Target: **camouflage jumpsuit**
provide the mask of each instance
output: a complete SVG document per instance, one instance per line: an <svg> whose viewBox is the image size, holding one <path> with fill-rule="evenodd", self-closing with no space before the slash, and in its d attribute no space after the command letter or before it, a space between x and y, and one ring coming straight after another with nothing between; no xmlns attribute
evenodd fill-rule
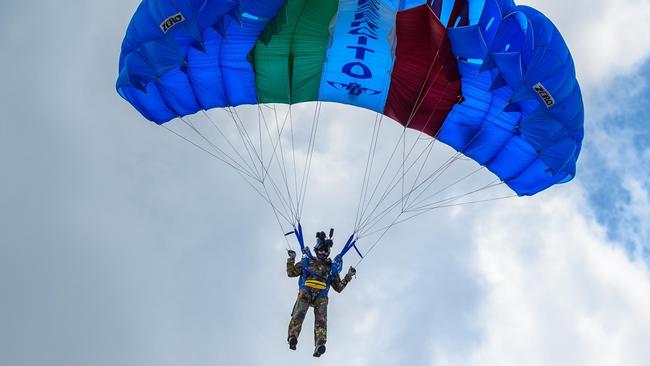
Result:
<svg viewBox="0 0 650 366"><path fill-rule="evenodd" d="M292 312L291 319L288 330L289 337L293 336L298 337L301 331L303 321L310 306L314 308L315 323L314 330L315 345L325 344L327 339L327 310L328 298L326 293L317 298L319 290L312 290L310 295L308 289L301 288ZM329 277L331 269L332 263L331 259L322 260L312 257L309 261L309 269L324 278ZM294 258L287 259L287 273L289 277L299 277L302 273L302 261L296 263ZM342 281L337 273L332 279L331 287L336 291L340 293L351 280L352 276L347 273ZM315 279L317 278L307 274L306 280Z"/></svg>

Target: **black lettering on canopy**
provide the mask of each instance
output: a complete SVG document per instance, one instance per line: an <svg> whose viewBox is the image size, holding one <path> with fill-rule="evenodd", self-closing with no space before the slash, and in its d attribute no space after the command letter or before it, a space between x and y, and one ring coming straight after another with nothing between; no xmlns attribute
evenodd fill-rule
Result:
<svg viewBox="0 0 650 366"><path fill-rule="evenodd" d="M182 13L178 13L173 15L164 20L160 25L161 30L165 33L166 33L173 27L177 24L183 22L185 19Z"/></svg>

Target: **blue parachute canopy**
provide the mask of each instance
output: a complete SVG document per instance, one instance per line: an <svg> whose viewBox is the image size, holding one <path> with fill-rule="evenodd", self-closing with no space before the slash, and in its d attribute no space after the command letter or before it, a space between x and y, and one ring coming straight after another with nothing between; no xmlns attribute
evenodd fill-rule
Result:
<svg viewBox="0 0 650 366"><path fill-rule="evenodd" d="M571 54L559 31L543 14L527 6L516 6L512 0L401 0L143 0L128 27L119 61L118 92L148 119L160 124L202 110L247 104L322 101L350 104L382 113L404 125L435 137L489 169L519 195L532 195L553 185L571 180L574 176L583 138L584 109Z"/></svg>

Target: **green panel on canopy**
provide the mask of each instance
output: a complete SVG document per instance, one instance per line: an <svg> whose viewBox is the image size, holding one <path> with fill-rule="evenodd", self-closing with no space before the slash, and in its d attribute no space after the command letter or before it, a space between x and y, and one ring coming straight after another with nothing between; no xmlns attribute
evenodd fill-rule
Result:
<svg viewBox="0 0 650 366"><path fill-rule="evenodd" d="M296 103L318 99L318 93L324 60L329 37L329 25L338 8L338 0L288 0L278 14L269 24L261 36L252 54L256 75L257 94L260 103Z"/></svg>

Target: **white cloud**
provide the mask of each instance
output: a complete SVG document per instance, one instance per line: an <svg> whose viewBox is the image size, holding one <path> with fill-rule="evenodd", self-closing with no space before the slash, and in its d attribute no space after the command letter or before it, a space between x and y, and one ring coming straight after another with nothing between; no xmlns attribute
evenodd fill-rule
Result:
<svg viewBox="0 0 650 366"><path fill-rule="evenodd" d="M647 365L650 361L647 339L650 329L650 275L644 263L629 261L624 251L614 244L607 241L604 230L585 215L585 204L578 186L551 194L544 194L542 199L517 200L494 206L474 230L478 250L476 264L484 278L487 292L485 301L480 308L477 319L484 331L483 341L473 353L458 363L458 355L449 354L448 350L439 350L438 359L440 365L613 365Z"/></svg>

